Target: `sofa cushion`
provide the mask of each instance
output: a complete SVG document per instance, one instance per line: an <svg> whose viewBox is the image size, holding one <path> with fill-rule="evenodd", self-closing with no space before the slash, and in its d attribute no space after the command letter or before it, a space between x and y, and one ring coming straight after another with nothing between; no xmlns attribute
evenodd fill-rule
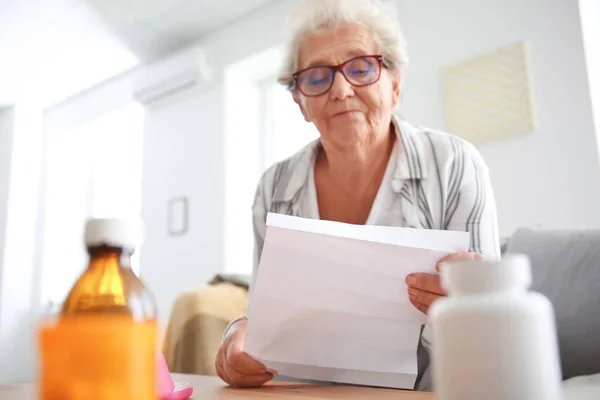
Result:
<svg viewBox="0 0 600 400"><path fill-rule="evenodd" d="M510 239L506 253L520 253L529 256L532 268L532 283L531 290L539 292L548 297L554 306L560 350L563 378L567 379L576 376L600 373L600 230L554 231L527 228L518 230Z"/></svg>

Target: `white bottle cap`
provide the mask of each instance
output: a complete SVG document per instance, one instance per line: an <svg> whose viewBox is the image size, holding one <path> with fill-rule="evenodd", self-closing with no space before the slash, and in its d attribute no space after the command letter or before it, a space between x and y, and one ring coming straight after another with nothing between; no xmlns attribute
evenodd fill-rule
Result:
<svg viewBox="0 0 600 400"><path fill-rule="evenodd" d="M531 283L531 270L528 256L517 254L506 255L502 260L494 261L460 261L444 263L440 266L441 274L441 281L443 288L451 294L454 293L464 294L469 293L486 293L517 289L525 289L529 287Z"/></svg>
<svg viewBox="0 0 600 400"><path fill-rule="evenodd" d="M135 249L141 244L142 236L142 224L140 220L104 219L91 219L87 221L85 228L85 243L87 247L99 246L103 245L111 247L116 247L128 249Z"/></svg>

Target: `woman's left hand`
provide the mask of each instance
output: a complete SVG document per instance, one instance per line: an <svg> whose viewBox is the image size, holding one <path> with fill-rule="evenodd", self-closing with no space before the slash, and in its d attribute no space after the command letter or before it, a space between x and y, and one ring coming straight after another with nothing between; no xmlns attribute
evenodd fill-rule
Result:
<svg viewBox="0 0 600 400"><path fill-rule="evenodd" d="M441 285L440 274L414 273L408 275L405 282L408 286L408 293L411 303L419 310L425 314L428 314L430 306L439 298L447 295ZM437 262L436 269L440 273L440 265L445 262L464 260L473 260L478 261L483 259L479 253L467 252L455 253L444 257Z"/></svg>

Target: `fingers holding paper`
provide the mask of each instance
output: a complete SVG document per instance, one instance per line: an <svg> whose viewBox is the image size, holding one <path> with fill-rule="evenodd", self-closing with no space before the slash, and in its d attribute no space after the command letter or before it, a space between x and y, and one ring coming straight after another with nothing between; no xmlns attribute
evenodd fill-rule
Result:
<svg viewBox="0 0 600 400"><path fill-rule="evenodd" d="M478 261L482 261L483 257L480 253L472 252L462 252L458 253L450 254L440 259L436 265L436 270L440 273L440 265L446 262L459 261L467 261L471 260Z"/></svg>
<svg viewBox="0 0 600 400"><path fill-rule="evenodd" d="M442 288L440 276L436 274L416 273L407 275L406 282L408 286L408 294L410 302L420 311L425 314L428 314L430 306L439 298L447 295L446 291ZM468 260L481 260L482 256L478 253L463 252L465 253L459 253L451 254L440 259L436 265L436 270L440 272L440 265L445 262Z"/></svg>
<svg viewBox="0 0 600 400"><path fill-rule="evenodd" d="M258 387L269 381L273 378L273 374L267 371L265 366L261 363L255 360L243 351L243 346L246 329L246 321L242 320L232 326L231 331L224 340L218 352L216 359L216 370L219 377L231 386L240 387Z"/></svg>
<svg viewBox="0 0 600 400"><path fill-rule="evenodd" d="M406 283L408 286L408 295L411 302L418 310L425 314L428 314L429 308L435 300L446 295L446 293L441 286L440 277L439 275L420 273L415 273L407 276Z"/></svg>

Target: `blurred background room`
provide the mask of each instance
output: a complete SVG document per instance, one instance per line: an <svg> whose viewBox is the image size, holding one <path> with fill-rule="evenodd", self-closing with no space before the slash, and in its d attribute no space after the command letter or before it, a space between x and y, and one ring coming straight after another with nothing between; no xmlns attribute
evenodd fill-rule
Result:
<svg viewBox="0 0 600 400"><path fill-rule="evenodd" d="M224 324L244 310L247 279L252 270L253 250L251 207L258 180L268 166L289 156L318 136L315 128L304 121L289 93L276 82L285 22L300 0L5 0L0 3L0 383L32 380L36 373L35 322L58 307L88 260L82 240L85 220L90 217L142 217L145 227L144 243L136 255L134 268L155 294L161 323L167 333L167 358L174 372L209 373ZM559 229L600 228L600 0L389 0L396 8L407 40L410 65L402 95L402 116L412 122L458 134L475 144L489 167L497 203L500 236L507 239L520 227ZM202 320L189 329L190 309L221 321L214 326Z"/></svg>

